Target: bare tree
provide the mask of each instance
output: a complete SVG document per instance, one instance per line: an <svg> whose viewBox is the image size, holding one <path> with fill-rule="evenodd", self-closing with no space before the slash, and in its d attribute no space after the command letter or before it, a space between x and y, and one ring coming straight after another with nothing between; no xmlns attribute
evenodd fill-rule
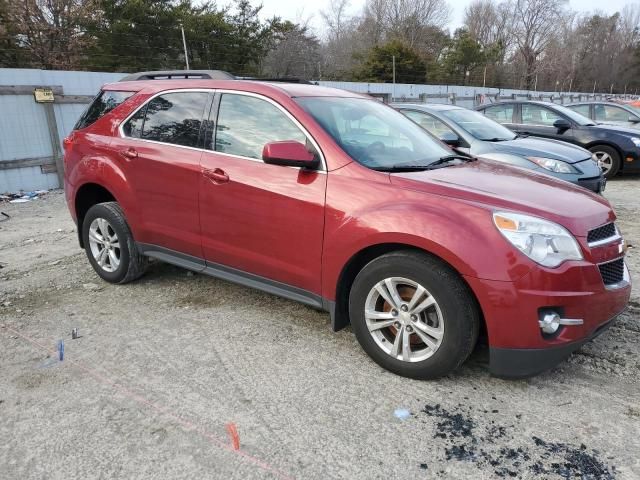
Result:
<svg viewBox="0 0 640 480"><path fill-rule="evenodd" d="M328 38L334 40L340 40L345 35L347 27L350 23L350 19L347 13L350 4L350 0L330 0L328 9L320 11L320 15L324 22L328 30Z"/></svg>
<svg viewBox="0 0 640 480"><path fill-rule="evenodd" d="M90 19L97 15L96 3L92 0L19 0L12 2L8 2L7 18L10 23L20 34L16 40L16 46L30 58L30 65L48 69L67 69L78 65L83 54L88 46L92 43L92 39L85 33L84 28Z"/></svg>
<svg viewBox="0 0 640 480"><path fill-rule="evenodd" d="M524 88L531 89L540 65L540 59L548 46L553 39L565 8L568 0L511 0L510 5L513 11L513 23L510 29L516 48L524 67Z"/></svg>

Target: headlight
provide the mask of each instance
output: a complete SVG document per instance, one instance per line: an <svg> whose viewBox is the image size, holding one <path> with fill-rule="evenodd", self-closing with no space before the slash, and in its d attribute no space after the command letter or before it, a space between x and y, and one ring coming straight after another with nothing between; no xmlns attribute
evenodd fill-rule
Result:
<svg viewBox="0 0 640 480"><path fill-rule="evenodd" d="M558 160L548 158L540 157L527 157L527 159L535 163L544 169L558 173L580 173L576 168L569 164L565 162Z"/></svg>
<svg viewBox="0 0 640 480"><path fill-rule="evenodd" d="M634 144L636 147L640 147L640 138L636 137L631 137L630 139Z"/></svg>
<svg viewBox="0 0 640 480"><path fill-rule="evenodd" d="M555 223L536 217L520 214L504 212L494 212L493 217L495 225L505 238L513 245L534 261L544 266L552 268L556 267L567 260L582 260L583 258L580 248L574 237L563 227Z"/></svg>

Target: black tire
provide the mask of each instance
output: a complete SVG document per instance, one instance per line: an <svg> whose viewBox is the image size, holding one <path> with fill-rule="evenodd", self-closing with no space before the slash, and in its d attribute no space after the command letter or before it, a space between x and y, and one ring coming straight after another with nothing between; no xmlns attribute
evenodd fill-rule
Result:
<svg viewBox="0 0 640 480"><path fill-rule="evenodd" d="M616 149L610 146L606 145L595 145L589 148L589 150L597 155L600 154L604 154L608 155L611 159L611 167L604 175L607 179L611 179L619 172L621 165L621 159L620 155Z"/></svg>
<svg viewBox="0 0 640 480"><path fill-rule="evenodd" d="M349 300L349 308L352 327L361 346L374 361L384 368L399 375L416 379L434 379L450 373L461 365L468 357L476 344L480 322L480 313L476 302L468 287L455 271L439 259L431 255L408 250L386 254L371 261L359 272L351 288ZM369 331L365 318L365 306L369 293L378 282L391 277L402 277L416 282L430 292L440 308L444 326L444 333L440 345L432 356L423 360L412 362L403 361L393 357L378 345Z"/></svg>
<svg viewBox="0 0 640 480"><path fill-rule="evenodd" d="M130 282L138 278L144 274L148 263L147 257L140 254L138 250L125 217L118 203L114 202L107 202L93 205L85 215L82 225L82 237L88 259L97 274L105 281L116 284L122 284ZM120 262L118 268L111 272L107 271L100 266L92 254L89 237L89 230L92 222L97 219L106 219L111 228L117 235L119 242Z"/></svg>

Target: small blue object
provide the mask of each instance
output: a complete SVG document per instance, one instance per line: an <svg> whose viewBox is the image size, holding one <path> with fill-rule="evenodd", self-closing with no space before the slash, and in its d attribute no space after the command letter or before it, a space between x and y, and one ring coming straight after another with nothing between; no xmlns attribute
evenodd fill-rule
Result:
<svg viewBox="0 0 640 480"><path fill-rule="evenodd" d="M405 420L411 416L411 414L408 409L401 408L394 411L394 415L401 420Z"/></svg>
<svg viewBox="0 0 640 480"><path fill-rule="evenodd" d="M63 361L64 359L64 340L59 340L58 343L58 347L59 361Z"/></svg>

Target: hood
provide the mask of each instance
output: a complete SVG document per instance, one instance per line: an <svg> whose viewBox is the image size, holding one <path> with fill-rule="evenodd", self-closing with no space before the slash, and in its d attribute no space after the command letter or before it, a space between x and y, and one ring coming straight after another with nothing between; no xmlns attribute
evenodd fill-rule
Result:
<svg viewBox="0 0 640 480"><path fill-rule="evenodd" d="M487 209L513 211L538 216L559 223L571 231L574 235L584 237L589 230L615 219L615 215L607 200L582 188L550 176L488 160L477 160L454 166L425 171L394 173L390 175L392 183L398 187L451 197L460 200L484 205Z"/></svg>
<svg viewBox="0 0 640 480"><path fill-rule="evenodd" d="M591 153L584 149L561 141L549 140L531 137L525 137L512 140L499 142L492 142L492 150L498 152L507 153L524 157L533 156L550 158L572 164L591 158Z"/></svg>

